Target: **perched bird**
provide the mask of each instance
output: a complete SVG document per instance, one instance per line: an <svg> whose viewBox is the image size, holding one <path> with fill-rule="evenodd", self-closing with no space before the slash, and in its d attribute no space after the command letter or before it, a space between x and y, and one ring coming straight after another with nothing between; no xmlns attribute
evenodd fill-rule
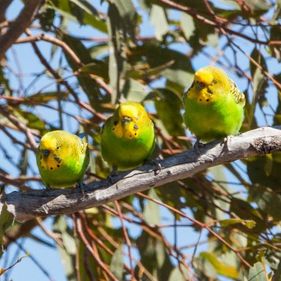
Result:
<svg viewBox="0 0 281 281"><path fill-rule="evenodd" d="M36 156L37 164L43 181L47 187L54 188L66 188L74 186L76 184L80 185L81 182L89 163L89 154L88 145L85 139L82 139L77 136L62 130L57 130L46 133L42 138L40 142Z"/></svg>
<svg viewBox="0 0 281 281"><path fill-rule="evenodd" d="M243 93L241 93L235 84L222 69L212 66L208 66L200 69L196 72L192 86L189 89L184 99L185 107L185 122L190 131L195 134L198 139L206 142L216 139L222 138L230 135L234 135L238 133L241 127L244 117L244 112L243 108L245 104L245 97Z"/></svg>
<svg viewBox="0 0 281 281"><path fill-rule="evenodd" d="M140 165L151 156L154 151L155 145L155 135L153 123L145 109L140 103L134 102L123 102L119 106L111 117L107 119L103 128L101 136L101 150L103 158L113 167L113 170L126 170L134 168Z"/></svg>

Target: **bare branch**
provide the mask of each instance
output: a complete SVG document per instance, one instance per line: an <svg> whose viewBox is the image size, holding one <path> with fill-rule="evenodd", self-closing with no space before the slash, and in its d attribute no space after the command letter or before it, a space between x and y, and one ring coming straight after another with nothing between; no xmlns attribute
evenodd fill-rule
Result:
<svg viewBox="0 0 281 281"><path fill-rule="evenodd" d="M14 44L30 43L34 46L37 46L32 43L40 41L44 41L56 45L60 47L64 50L64 52L68 54L72 60L76 65L78 69L77 70L74 74L79 76L79 68L84 66L84 65L74 51L63 41L57 38L55 38L43 33L38 35L32 36L32 35L22 38L18 39ZM92 74L89 74L90 77L95 80L97 84L109 94L112 94L112 89L100 78ZM42 56L38 55L40 51L38 51L38 46L36 51L36 48L35 51L37 55L41 61L49 71L53 74L53 73L54 72L50 71L50 67L47 67L45 61L44 64L42 60ZM60 81L63 82L63 80L57 78L59 82Z"/></svg>
<svg viewBox="0 0 281 281"><path fill-rule="evenodd" d="M15 43L16 44L30 43L34 42L43 41L49 42L62 48L71 58L76 65L78 67L79 67L83 66L82 62L72 49L63 41L57 38L41 33L41 34L33 36L32 35L22 38L18 39Z"/></svg>
<svg viewBox="0 0 281 281"><path fill-rule="evenodd" d="M6 248L12 243L21 237L25 237L28 236L32 229L36 227L38 224L37 220L35 219L31 220L30 220L22 224L16 224L8 230L5 234L3 238L3 247Z"/></svg>
<svg viewBox="0 0 281 281"><path fill-rule="evenodd" d="M42 0L28 0L30 1L26 1L25 7L24 7L19 15L16 19L11 25L8 29L5 34L3 34L0 38L0 61L4 56L6 52L11 46L25 30L31 23L39 8L43 2Z"/></svg>
<svg viewBox="0 0 281 281"><path fill-rule="evenodd" d="M205 15L201 15L194 9L187 6L182 5L170 0L160 0L160 2L170 8L178 10L184 12L188 14L194 18L205 24L212 26L225 34L225 33L234 35L254 43L265 45L278 45L281 43L279 40L271 42L270 40L259 40L259 38L253 38L241 32L236 31L227 27L227 26L230 22L224 18L213 15L215 19L208 19ZM206 4L209 1L205 1Z"/></svg>
<svg viewBox="0 0 281 281"><path fill-rule="evenodd" d="M5 15L6 11L10 4L11 4L12 0L1 0L0 18L0 23L1 23L5 21Z"/></svg>
<svg viewBox="0 0 281 281"><path fill-rule="evenodd" d="M0 270L0 276L7 272L9 270L16 266L18 263L22 261L22 259L28 257L26 254L25 256L23 256L17 259L13 264L8 267L3 269L2 267Z"/></svg>
<svg viewBox="0 0 281 281"><path fill-rule="evenodd" d="M55 190L38 190L23 192L14 192L2 195L0 205L0 210L6 202L9 211L15 215L16 219L22 221L34 218L36 216L44 216L58 214L64 214L76 212L80 210L100 205L120 199L137 192L160 186L174 181L190 177L208 168L232 161L252 156L261 155L276 151L281 151L281 126L272 128L267 127L256 129L231 138L226 141L221 142L215 141L207 144L199 151L192 149L165 159L160 162L162 169L155 174L154 165L145 165L135 170L120 174L116 177L116 181L113 185L108 181L96 181L86 186L84 196L79 189Z"/></svg>

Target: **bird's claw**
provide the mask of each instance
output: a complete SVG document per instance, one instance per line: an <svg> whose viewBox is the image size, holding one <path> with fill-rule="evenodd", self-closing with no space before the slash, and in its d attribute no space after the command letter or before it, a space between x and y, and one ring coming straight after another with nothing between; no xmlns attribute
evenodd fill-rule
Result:
<svg viewBox="0 0 281 281"><path fill-rule="evenodd" d="M154 166L154 170L153 168L154 174L155 176L159 174L161 172L162 168L160 161L159 163L160 159L154 159L153 158L152 163Z"/></svg>
<svg viewBox="0 0 281 281"><path fill-rule="evenodd" d="M84 190L85 184L82 182L78 182L77 185L77 187L80 191L83 196L85 196L85 188Z"/></svg>
<svg viewBox="0 0 281 281"><path fill-rule="evenodd" d="M231 135L224 137L223 142L223 144L228 151L228 146L232 137Z"/></svg>
<svg viewBox="0 0 281 281"><path fill-rule="evenodd" d="M224 137L223 141L224 143L228 143L232 137L233 136L229 135L225 137Z"/></svg>
<svg viewBox="0 0 281 281"><path fill-rule="evenodd" d="M201 140L197 139L196 138L196 142L195 142L193 147L194 147L195 152L198 154L200 154L200 149L204 147L206 145L203 143L199 141Z"/></svg>
<svg viewBox="0 0 281 281"><path fill-rule="evenodd" d="M112 184L116 182L115 178L119 175L118 174L117 169L113 169L109 175L108 174L107 181L110 183L108 184Z"/></svg>

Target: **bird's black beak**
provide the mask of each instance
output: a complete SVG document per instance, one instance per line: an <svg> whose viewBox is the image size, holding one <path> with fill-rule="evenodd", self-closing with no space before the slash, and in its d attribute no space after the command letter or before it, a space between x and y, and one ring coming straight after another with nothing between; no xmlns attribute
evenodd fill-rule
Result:
<svg viewBox="0 0 281 281"><path fill-rule="evenodd" d="M132 121L132 118L131 118L127 116L123 116L121 120L122 124L124 125Z"/></svg>
<svg viewBox="0 0 281 281"><path fill-rule="evenodd" d="M50 153L50 150L46 149L42 149L44 150L41 150L44 157L48 157Z"/></svg>

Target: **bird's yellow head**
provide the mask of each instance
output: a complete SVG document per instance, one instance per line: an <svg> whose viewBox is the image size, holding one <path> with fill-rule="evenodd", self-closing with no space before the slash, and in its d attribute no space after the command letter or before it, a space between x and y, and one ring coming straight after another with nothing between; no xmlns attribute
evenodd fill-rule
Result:
<svg viewBox="0 0 281 281"><path fill-rule="evenodd" d="M47 154L52 152L56 149L57 145L57 140L48 133L43 136L40 142L39 149L40 150L45 153L46 157L47 155Z"/></svg>
<svg viewBox="0 0 281 281"><path fill-rule="evenodd" d="M189 97L196 100L201 103L208 103L216 99L215 92L218 93L221 89L225 89L230 87L230 80L225 72L221 69L214 66L207 66L202 68L195 72L193 84L189 92Z"/></svg>
<svg viewBox="0 0 281 281"><path fill-rule="evenodd" d="M213 72L211 71L210 70L208 66L207 68L203 68L199 70L195 73L195 81L196 81L205 85L209 85L213 82L214 78Z"/></svg>
<svg viewBox="0 0 281 281"><path fill-rule="evenodd" d="M224 85L229 84L229 80L230 80L225 72L221 69L217 67L213 66L207 66L205 67L204 67L195 72L194 82L200 84L201 84L202 88L203 86L206 87L218 84Z"/></svg>
<svg viewBox="0 0 281 281"><path fill-rule="evenodd" d="M143 117L144 114L147 114L143 106L140 104L136 102L125 102L120 104L115 113L113 116L113 125L112 129L115 135L120 138L134 139L138 137L139 131L139 122Z"/></svg>
<svg viewBox="0 0 281 281"><path fill-rule="evenodd" d="M61 144L57 137L59 131L54 131L48 133L43 136L40 142L38 149L38 155L41 167L44 169L53 170L60 168L62 161L62 160L59 155L60 155L61 149Z"/></svg>

